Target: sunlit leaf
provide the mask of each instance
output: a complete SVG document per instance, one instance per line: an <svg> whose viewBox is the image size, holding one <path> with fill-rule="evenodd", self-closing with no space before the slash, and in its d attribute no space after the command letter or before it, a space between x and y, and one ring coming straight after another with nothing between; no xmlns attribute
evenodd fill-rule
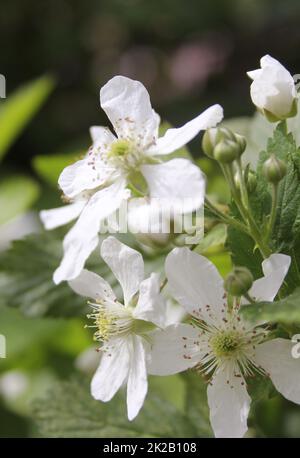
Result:
<svg viewBox="0 0 300 458"><path fill-rule="evenodd" d="M40 189L36 181L28 177L20 175L16 175L0 180L0 225L8 221L29 209L38 198Z"/></svg>
<svg viewBox="0 0 300 458"><path fill-rule="evenodd" d="M50 76L45 76L25 85L12 94L4 101L0 101L0 158L4 156L8 149L27 124L39 109L50 93L54 86L54 81Z"/></svg>

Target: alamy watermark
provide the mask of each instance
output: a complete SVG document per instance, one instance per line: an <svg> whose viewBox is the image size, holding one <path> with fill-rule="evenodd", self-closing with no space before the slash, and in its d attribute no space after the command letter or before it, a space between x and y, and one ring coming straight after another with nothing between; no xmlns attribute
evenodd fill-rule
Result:
<svg viewBox="0 0 300 458"><path fill-rule="evenodd" d="M0 358L6 358L6 337L4 335L0 334Z"/></svg>
<svg viewBox="0 0 300 458"><path fill-rule="evenodd" d="M2 74L0 74L0 98L6 98L6 79L4 75Z"/></svg>
<svg viewBox="0 0 300 458"><path fill-rule="evenodd" d="M125 233L130 232L134 234L153 235L165 234L184 235L186 244L196 244L203 238L204 232L204 210L203 206L196 210L192 210L197 207L198 201L192 198L174 198L170 199L158 198L151 198L151 200L143 199L123 200L119 209L111 214L106 220L102 221L99 232L102 234L111 233Z"/></svg>
<svg viewBox="0 0 300 458"><path fill-rule="evenodd" d="M292 348L291 351L292 357L296 359L300 358L300 334L296 334L292 337L291 341L295 344Z"/></svg>

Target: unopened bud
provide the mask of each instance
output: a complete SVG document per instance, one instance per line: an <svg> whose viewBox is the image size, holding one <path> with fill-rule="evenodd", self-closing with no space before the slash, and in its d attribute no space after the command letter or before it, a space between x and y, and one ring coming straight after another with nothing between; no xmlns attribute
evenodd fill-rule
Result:
<svg viewBox="0 0 300 458"><path fill-rule="evenodd" d="M268 182L275 184L279 182L286 175L287 169L285 164L282 160L278 159L275 155L271 155L269 159L267 159L263 165L263 173Z"/></svg>
<svg viewBox="0 0 300 458"><path fill-rule="evenodd" d="M217 144L214 150L214 158L218 161L225 164L233 162L233 161L239 157L239 147L237 143L233 141L229 140L223 140Z"/></svg>
<svg viewBox="0 0 300 458"><path fill-rule="evenodd" d="M234 134L235 136L236 141L239 147L240 153L241 156L243 154L245 150L247 145L246 138L243 136L238 134Z"/></svg>
<svg viewBox="0 0 300 458"><path fill-rule="evenodd" d="M204 152L208 157L213 158L214 158L214 150L217 144L223 140L230 140L234 141L235 139L234 134L228 129L223 127L221 128L213 128L207 129L203 136L202 143L202 148Z"/></svg>
<svg viewBox="0 0 300 458"><path fill-rule="evenodd" d="M251 273L247 268L243 267L235 267L233 271L229 273L224 282L224 288L227 292L233 296L241 296L247 293L251 287L253 283L253 277Z"/></svg>

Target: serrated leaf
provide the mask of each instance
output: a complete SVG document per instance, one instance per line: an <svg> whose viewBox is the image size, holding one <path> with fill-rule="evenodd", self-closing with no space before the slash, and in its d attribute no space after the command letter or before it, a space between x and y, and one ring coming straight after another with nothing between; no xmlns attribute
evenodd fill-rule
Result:
<svg viewBox="0 0 300 458"><path fill-rule="evenodd" d="M300 324L300 288L298 287L292 294L280 300L273 302L260 302L248 305L242 306L240 313L248 320L255 323L256 321L277 322L290 325L296 324Z"/></svg>
<svg viewBox="0 0 300 458"><path fill-rule="evenodd" d="M108 403L102 403L93 399L90 394L89 382L85 378L77 377L68 382L58 382L44 398L34 402L33 409L33 414L41 434L45 437L80 437L84 438L93 437L98 438L135 437L194 437L196 431L186 416L181 413L170 403L149 392L143 408L137 418L131 422L127 421L124 395L120 394Z"/></svg>
<svg viewBox="0 0 300 458"><path fill-rule="evenodd" d="M54 82L51 77L45 76L25 85L9 96L5 101L0 103L0 128L1 132L0 139L0 160L16 138L39 109L54 87Z"/></svg>
<svg viewBox="0 0 300 458"><path fill-rule="evenodd" d="M0 224L3 224L29 209L39 196L39 185L32 179L28 177L20 175L16 175L3 179L0 183L0 206L1 210L0 215Z"/></svg>

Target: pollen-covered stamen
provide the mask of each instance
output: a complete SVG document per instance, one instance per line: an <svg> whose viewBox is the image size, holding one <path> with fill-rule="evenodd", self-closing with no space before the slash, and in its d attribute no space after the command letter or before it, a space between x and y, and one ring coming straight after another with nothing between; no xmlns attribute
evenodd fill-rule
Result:
<svg viewBox="0 0 300 458"><path fill-rule="evenodd" d="M202 330L201 345L205 350L196 369L201 372L207 375L212 375L214 371L228 361L234 362L244 376L251 376L258 372L262 374L262 370L256 363L254 357L256 345L262 342L268 334L268 330L262 327L253 328L246 324L238 314L237 310L234 308L230 311L226 309L225 317L220 325L211 325L200 320L194 320L194 324Z"/></svg>
<svg viewBox="0 0 300 458"><path fill-rule="evenodd" d="M94 339L103 343L114 337L125 336L133 332L134 321L130 307L126 307L121 304L109 301L104 301L100 303L88 303L93 308L93 312L87 316L94 321L94 324L89 326L89 327L97 329L94 335Z"/></svg>

